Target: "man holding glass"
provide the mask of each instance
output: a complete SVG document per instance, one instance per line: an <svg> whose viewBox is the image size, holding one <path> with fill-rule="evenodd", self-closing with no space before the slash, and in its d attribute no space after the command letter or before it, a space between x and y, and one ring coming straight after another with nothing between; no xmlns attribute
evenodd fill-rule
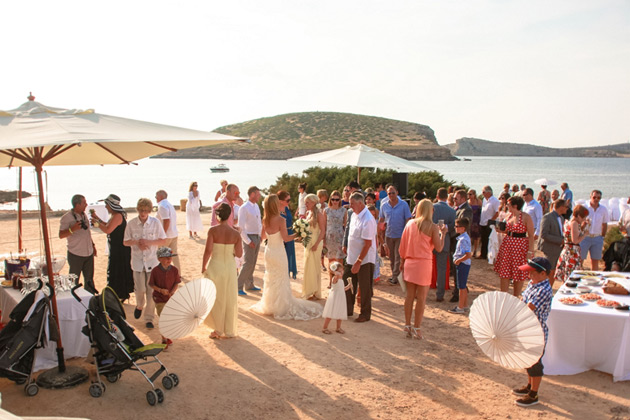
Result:
<svg viewBox="0 0 630 420"><path fill-rule="evenodd" d="M607 224L609 220L608 210L603 206L599 204L602 197L602 192L598 190L593 190L591 194L590 201L586 207L589 212L587 219L590 223L588 235L583 240L580 244L581 258L583 262L590 253L591 263L591 270L598 271L599 267L599 262L602 258L602 253L604 240L607 230Z"/></svg>

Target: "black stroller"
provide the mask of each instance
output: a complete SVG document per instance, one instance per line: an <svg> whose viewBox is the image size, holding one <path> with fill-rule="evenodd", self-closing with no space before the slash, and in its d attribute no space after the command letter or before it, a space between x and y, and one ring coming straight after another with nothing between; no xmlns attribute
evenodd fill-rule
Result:
<svg viewBox="0 0 630 420"><path fill-rule="evenodd" d="M134 370L140 372L153 388L145 395L150 406L164 401L164 392L155 386L156 379L163 373L162 384L167 391L179 384L179 379L177 375L169 372L156 356L167 346L163 344L150 344L145 346L133 332L134 330L126 321L125 311L117 295L113 289L107 287L102 290L101 294L91 297L86 312L87 325L83 328L82 332L89 337L94 355L96 370L96 380L90 386L89 391L91 396L97 398L103 395L106 388L105 384L101 379L101 374L111 383L117 382L124 370ZM159 368L151 376L141 367L153 363L159 364ZM82 285L78 285L71 290L73 295L79 302L83 301L74 291Z"/></svg>
<svg viewBox="0 0 630 420"><path fill-rule="evenodd" d="M38 393L39 389L32 376L35 359L35 349L45 347L46 340L45 325L49 321L49 337L51 341L56 341L58 334L56 323L48 316L51 312L49 297L45 296L35 303L36 291L32 291L21 300L11 312L9 323L0 332L0 377L5 377L14 381L19 385L26 383L24 390L27 396L34 396ZM28 320L24 320L33 304L34 308ZM40 281L38 291L43 287L43 283ZM54 289L47 284L52 294Z"/></svg>

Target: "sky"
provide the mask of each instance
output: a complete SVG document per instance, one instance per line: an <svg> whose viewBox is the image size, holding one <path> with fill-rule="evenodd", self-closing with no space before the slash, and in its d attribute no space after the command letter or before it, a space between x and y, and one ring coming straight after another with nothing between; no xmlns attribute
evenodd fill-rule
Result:
<svg viewBox="0 0 630 420"><path fill-rule="evenodd" d="M439 144L450 144L463 137L560 147L576 147L630 142L630 0L556 0L376 1L312 0L148 1L53 1L3 2L0 24L2 45L0 110L14 109L24 102L31 91L42 104L64 108L91 108L100 113L204 130L258 118L294 112L331 111L378 116L428 125L434 130Z"/></svg>

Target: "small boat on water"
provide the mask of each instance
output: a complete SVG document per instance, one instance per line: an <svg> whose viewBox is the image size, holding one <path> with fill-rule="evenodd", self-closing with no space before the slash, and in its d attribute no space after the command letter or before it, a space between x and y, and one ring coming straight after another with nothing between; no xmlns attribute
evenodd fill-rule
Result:
<svg viewBox="0 0 630 420"><path fill-rule="evenodd" d="M210 167L210 169L212 173L229 172L229 168L224 164L220 163L222 164L215 165L217 166Z"/></svg>

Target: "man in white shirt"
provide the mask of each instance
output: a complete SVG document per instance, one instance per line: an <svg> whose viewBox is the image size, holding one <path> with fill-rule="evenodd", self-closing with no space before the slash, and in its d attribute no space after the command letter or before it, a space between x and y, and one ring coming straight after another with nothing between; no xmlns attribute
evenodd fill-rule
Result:
<svg viewBox="0 0 630 420"><path fill-rule="evenodd" d="M139 319L144 309L146 328L154 328L153 324L155 305L152 297L153 289L148 286L151 270L159 264L157 257L157 249L166 242L166 235L159 220L149 215L152 209L152 202L147 198L141 198L137 204L138 216L127 223L123 240L123 245L131 247L131 266L133 273L136 301L136 307L134 311L134 318Z"/></svg>
<svg viewBox="0 0 630 420"><path fill-rule="evenodd" d="M69 274L75 274L80 279L82 272L84 279L84 287L86 291L95 294L99 293L95 287L93 279L94 269L94 258L96 255L96 249L92 240L90 231L88 218L85 214L87 203L84 196L77 194L72 197L71 202L73 208L60 218L59 239L67 238L67 259L69 266Z"/></svg>
<svg viewBox="0 0 630 420"><path fill-rule="evenodd" d="M373 285L372 281L376 259L376 221L365 205L364 200L364 196L359 192L354 192L350 198L350 205L354 214L350 223L349 229L347 253L347 264L351 266L353 289L352 308L354 304L358 287L361 291L361 306L360 315L353 321L361 323L371 320L371 301L373 293ZM348 312L352 311L349 307Z"/></svg>
<svg viewBox="0 0 630 420"><path fill-rule="evenodd" d="M157 219L161 222L164 231L166 235L167 240L164 246L169 247L174 255L178 253L178 235L176 215L176 211L174 207L167 199L167 193L163 190L156 191L156 199L158 203ZM181 276L182 271L181 270L179 256L173 256L173 264L178 270Z"/></svg>
<svg viewBox="0 0 630 420"><path fill-rule="evenodd" d="M248 200L239 208L238 217L238 224L241 230L241 237L243 242L244 258L244 263L238 277L238 293L242 296L246 295L245 289L253 291L261 291L254 284L254 272L260 247L262 225L260 209L258 203L261 197L260 191L257 186L253 186L248 189Z"/></svg>
<svg viewBox="0 0 630 420"><path fill-rule="evenodd" d="M607 224L609 220L608 210L603 206L599 204L602 194L600 190L593 190L591 194L590 201L586 207L589 212L588 219L590 222L588 237L584 238L580 244L581 258L584 261L590 252L591 266L591 270L598 271L599 267L599 262L602 258L604 239L607 229Z"/></svg>
<svg viewBox="0 0 630 420"><path fill-rule="evenodd" d="M306 207L305 202L304 200L307 194L306 192L307 184L305 183L300 183L298 186L298 193L299 191L298 200L298 217L301 218L305 218L306 216Z"/></svg>
<svg viewBox="0 0 630 420"><path fill-rule="evenodd" d="M528 214L532 219L533 224L535 229L535 233L534 240L538 240L540 234L540 230L541 224L543 217L543 212L542 207L533 197L534 193L531 188L526 188L522 195L525 202L522 211Z"/></svg>
<svg viewBox="0 0 630 420"><path fill-rule="evenodd" d="M483 187L482 194L484 198L482 202L482 209L480 219L481 249L481 253L479 259L487 259L489 237L491 232L491 228L488 224L488 220L497 220L500 204L499 200L493 196L493 192L490 186L487 185Z"/></svg>

